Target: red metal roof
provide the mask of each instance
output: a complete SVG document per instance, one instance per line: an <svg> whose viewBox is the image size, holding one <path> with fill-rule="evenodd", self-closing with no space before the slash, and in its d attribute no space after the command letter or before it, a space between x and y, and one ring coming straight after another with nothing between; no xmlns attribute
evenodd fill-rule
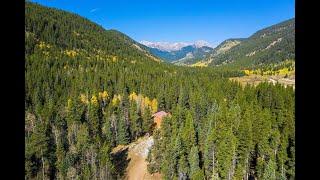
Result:
<svg viewBox="0 0 320 180"><path fill-rule="evenodd" d="M166 114L169 114L164 111L160 111L156 113L155 113L151 116L156 117L163 118L161 117L168 115Z"/></svg>

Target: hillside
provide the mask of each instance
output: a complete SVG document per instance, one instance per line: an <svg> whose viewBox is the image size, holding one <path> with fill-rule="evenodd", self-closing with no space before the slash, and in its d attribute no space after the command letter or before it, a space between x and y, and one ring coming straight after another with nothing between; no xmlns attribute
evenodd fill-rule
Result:
<svg viewBox="0 0 320 180"><path fill-rule="evenodd" d="M208 54L207 53L206 57L197 62L194 63L190 66L208 66L214 59L216 57L227 52L228 51L233 47L241 43L243 39L229 39L227 40L226 40L221 43Z"/></svg>
<svg viewBox="0 0 320 180"><path fill-rule="evenodd" d="M224 53L218 54L214 51L203 60L202 62L211 66L216 66L224 64L233 65L237 65L237 67L253 67L265 64L276 63L289 59L295 59L295 20L294 18L289 20L285 21L258 31L251 36L247 38L241 39L241 43L233 47ZM225 42L221 43L224 44Z"/></svg>
<svg viewBox="0 0 320 180"><path fill-rule="evenodd" d="M194 68L176 65L160 61L139 44L124 34L115 30L107 30L89 20L68 12L31 3L26 2L25 21L26 48L25 55L25 179L125 179L130 173L139 178L145 175L167 179L208 179L212 177L241 179L244 177L264 179L295 179L295 119L294 115L295 95L293 88L286 88L279 84L261 83L256 86L248 86L242 87L239 83L230 81L230 77L243 76L245 72L225 67ZM155 129L152 114L161 111L170 112L171 116L163 118L160 129ZM129 147L118 153L112 153L119 147ZM153 138L148 140L141 138L146 135ZM143 158L134 155L143 152ZM136 174L136 169L144 169ZM154 142L149 152L150 145Z"/></svg>
<svg viewBox="0 0 320 180"><path fill-rule="evenodd" d="M196 62L200 59L203 59L206 55L212 51L212 48L210 47L205 46L201 47L187 46L187 47L182 48L182 51L184 56L178 60L172 61L173 64L178 65L188 65L192 64Z"/></svg>
<svg viewBox="0 0 320 180"><path fill-rule="evenodd" d="M32 53L35 45L40 41L42 41L50 45L64 49L77 50L84 49L90 53L96 51L103 51L110 55L117 55L120 57L128 57L129 54L142 60L149 60L160 61L159 59L151 55L147 50L140 46L140 44L136 42L121 32L114 30L105 30L100 26L77 15L49 8L44 8L34 4L26 3L26 7L25 11L26 15L25 21L26 41L26 53Z"/></svg>

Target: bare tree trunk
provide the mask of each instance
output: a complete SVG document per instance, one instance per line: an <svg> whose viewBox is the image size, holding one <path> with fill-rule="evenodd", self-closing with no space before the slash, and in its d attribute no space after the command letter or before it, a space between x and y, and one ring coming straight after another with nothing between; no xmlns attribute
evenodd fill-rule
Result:
<svg viewBox="0 0 320 180"><path fill-rule="evenodd" d="M96 171L95 159L95 156L93 150L93 148L91 148L91 164L93 171L94 179L97 179L96 173L97 169Z"/></svg>
<svg viewBox="0 0 320 180"><path fill-rule="evenodd" d="M54 127L52 129L54 133L55 139L55 143L58 144L58 138L59 134L58 130L55 126L51 126Z"/></svg>
<svg viewBox="0 0 320 180"><path fill-rule="evenodd" d="M130 125L129 118L129 113L127 108L124 108L124 113L126 124L128 127Z"/></svg>
<svg viewBox="0 0 320 180"><path fill-rule="evenodd" d="M284 176L284 171L283 162L282 165L281 172L283 178Z"/></svg>
<svg viewBox="0 0 320 180"><path fill-rule="evenodd" d="M75 127L74 136L75 140L73 141L76 141L77 135L78 130L79 132L79 127L78 123L74 123Z"/></svg>
<svg viewBox="0 0 320 180"><path fill-rule="evenodd" d="M34 123L32 119L31 120L31 128L33 132L34 130Z"/></svg>
<svg viewBox="0 0 320 180"><path fill-rule="evenodd" d="M248 155L246 160L245 171L245 180L248 180L249 168L249 160L248 156L250 155Z"/></svg>
<svg viewBox="0 0 320 180"><path fill-rule="evenodd" d="M102 176L104 176L104 172L102 171L105 169L100 167L99 170L99 178L100 180L105 178Z"/></svg>
<svg viewBox="0 0 320 180"><path fill-rule="evenodd" d="M71 129L70 131L71 127L68 127L68 131L67 134L69 146L71 145L71 140L70 136L71 132L70 134Z"/></svg>
<svg viewBox="0 0 320 180"><path fill-rule="evenodd" d="M44 160L42 150L43 149L39 149L41 150L41 154L42 166L42 175L43 179L42 177L43 180L45 179L45 171Z"/></svg>
<svg viewBox="0 0 320 180"><path fill-rule="evenodd" d="M214 145L213 147L213 151L212 156L213 154L212 159L212 179L215 180L215 154Z"/></svg>
<svg viewBox="0 0 320 180"><path fill-rule="evenodd" d="M234 175L234 173L236 162L236 155L234 154L233 156L232 163L231 167L229 171L229 178L227 179L231 180Z"/></svg>
<svg viewBox="0 0 320 180"><path fill-rule="evenodd" d="M107 164L105 167L105 179L109 180L107 179L109 179L109 174Z"/></svg>
<svg viewBox="0 0 320 180"><path fill-rule="evenodd" d="M114 120L112 120L114 125L115 137L117 138L118 137L117 128L117 122L115 122L115 118L112 119Z"/></svg>

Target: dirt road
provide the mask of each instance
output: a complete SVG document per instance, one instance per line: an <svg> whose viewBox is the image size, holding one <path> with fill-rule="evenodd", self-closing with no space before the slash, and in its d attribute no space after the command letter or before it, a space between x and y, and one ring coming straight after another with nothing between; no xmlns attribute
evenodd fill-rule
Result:
<svg viewBox="0 0 320 180"><path fill-rule="evenodd" d="M147 164L146 160L148 153L151 148L153 144L153 138L152 136L148 137L147 136L139 139L137 141L130 144L126 146L118 147L116 151L127 149L128 151L127 156L128 164L125 171L124 179L129 180L159 180L161 179L161 175L157 173L152 175L148 173L147 168Z"/></svg>

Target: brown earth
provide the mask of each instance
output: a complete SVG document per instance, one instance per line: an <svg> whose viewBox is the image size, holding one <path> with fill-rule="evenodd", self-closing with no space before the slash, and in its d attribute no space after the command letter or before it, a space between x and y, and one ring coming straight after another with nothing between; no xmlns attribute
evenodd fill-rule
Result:
<svg viewBox="0 0 320 180"><path fill-rule="evenodd" d="M148 173L147 169L147 165L148 163L146 160L149 150L153 144L153 138L151 135L150 137L146 136L137 140L137 141L125 146L124 145L120 145L113 149L112 153L115 154L123 154L127 156L125 160L125 166L127 167L123 167L122 163L119 163L119 169L120 171L122 167L125 171L122 176L122 179L131 180L160 180L161 178L161 174L157 173L153 174ZM126 151L126 153L122 153L122 152ZM116 169L118 169L117 166Z"/></svg>

